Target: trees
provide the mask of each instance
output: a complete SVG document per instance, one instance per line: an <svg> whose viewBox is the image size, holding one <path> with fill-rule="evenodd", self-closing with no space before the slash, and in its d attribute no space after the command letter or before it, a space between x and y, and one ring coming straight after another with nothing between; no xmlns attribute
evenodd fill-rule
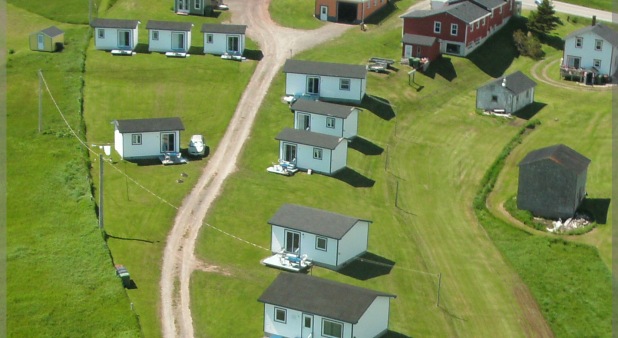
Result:
<svg viewBox="0 0 618 338"><path fill-rule="evenodd" d="M546 34L556 29L559 24L562 25L562 22L558 16L557 17L553 6L550 2L550 0L543 0L541 4L538 5L537 10L531 12L527 24L528 29L537 32Z"/></svg>
<svg viewBox="0 0 618 338"><path fill-rule="evenodd" d="M539 40L534 37L531 33L525 34L522 30L518 30L514 32L513 37L517 49L521 55L528 56L535 60L539 60L544 54Z"/></svg>

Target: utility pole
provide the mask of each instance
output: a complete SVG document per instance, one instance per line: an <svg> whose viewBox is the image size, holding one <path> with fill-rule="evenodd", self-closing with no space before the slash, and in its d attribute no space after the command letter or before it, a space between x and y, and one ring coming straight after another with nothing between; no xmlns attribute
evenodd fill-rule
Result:
<svg viewBox="0 0 618 338"><path fill-rule="evenodd" d="M439 273L439 281L437 297L437 305L439 308L440 298L441 281L441 273Z"/></svg>
<svg viewBox="0 0 618 338"><path fill-rule="evenodd" d="M104 230L103 205L104 198L103 195L103 173L104 169L103 156L101 153L99 156L100 181L99 179L99 228L100 230Z"/></svg>
<svg viewBox="0 0 618 338"><path fill-rule="evenodd" d="M42 131L42 88L43 84L42 71L40 68L38 72L39 80L39 123L38 130L40 134Z"/></svg>

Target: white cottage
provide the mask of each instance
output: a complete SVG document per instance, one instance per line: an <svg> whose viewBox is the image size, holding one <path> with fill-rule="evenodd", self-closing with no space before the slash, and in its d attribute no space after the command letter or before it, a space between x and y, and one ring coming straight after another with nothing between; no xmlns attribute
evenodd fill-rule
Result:
<svg viewBox="0 0 618 338"><path fill-rule="evenodd" d="M614 76L618 69L618 33L603 23L597 23L594 17L592 25L585 27L570 34L565 39L564 54L561 69L562 76L567 76L571 74L581 76L583 82L592 83L596 80L593 77L599 74L604 75ZM585 71L585 76L580 70Z"/></svg>
<svg viewBox="0 0 618 338"><path fill-rule="evenodd" d="M137 20L109 19L96 18L92 20L91 26L94 28L95 44L95 48L98 50L116 50L133 51L138 43L138 26L141 22Z"/></svg>
<svg viewBox="0 0 618 338"><path fill-rule="evenodd" d="M191 43L191 30L193 26L193 23L187 22L179 22L161 21L149 20L146 27L149 32L149 51L153 52L168 53L166 52L179 53L188 53Z"/></svg>
<svg viewBox="0 0 618 338"><path fill-rule="evenodd" d="M294 111L295 117L294 124L294 128L311 131L313 132L351 139L357 136L358 122L358 116L360 109L354 107L311 100L299 99L292 104L290 108Z"/></svg>
<svg viewBox="0 0 618 338"><path fill-rule="evenodd" d="M512 114L530 104L534 101L536 83L520 71L499 78L477 89L477 93L476 108L489 111L501 111L505 113Z"/></svg>
<svg viewBox="0 0 618 338"><path fill-rule="evenodd" d="M297 97L306 96L326 101L339 102L348 102L360 104L364 97L366 92L367 78L366 66L296 60L288 59L283 68L283 72L286 73L286 95L293 95Z"/></svg>
<svg viewBox="0 0 618 338"><path fill-rule="evenodd" d="M373 338L380 337L388 331L390 306L390 300L394 295L308 275L283 272L279 275L259 298L258 301L264 304L264 331L267 337L301 338Z"/></svg>
<svg viewBox="0 0 618 338"><path fill-rule="evenodd" d="M312 169L313 171L329 175L334 173L344 168L347 164L347 146L348 142L344 138L328 135L320 134L308 131L289 128L286 128L277 135L276 140L280 140L280 149L279 158L283 160L296 164L297 168L303 170Z"/></svg>
<svg viewBox="0 0 618 338"><path fill-rule="evenodd" d="M170 118L133 119L125 120L115 120L115 149L123 159L132 159L157 158L167 152L180 152L180 131L184 131L184 126L180 118L176 117Z"/></svg>
<svg viewBox="0 0 618 338"><path fill-rule="evenodd" d="M221 55L225 54L242 55L245 49L245 34L247 27L246 25L216 24L203 24L201 30L204 35L204 53L207 54Z"/></svg>
<svg viewBox="0 0 618 338"><path fill-rule="evenodd" d="M271 252L276 253L284 252L296 254L300 256L305 255L313 264L336 270L344 266L358 257L367 252L369 225L373 221L293 204L283 204L268 222L271 226Z"/></svg>

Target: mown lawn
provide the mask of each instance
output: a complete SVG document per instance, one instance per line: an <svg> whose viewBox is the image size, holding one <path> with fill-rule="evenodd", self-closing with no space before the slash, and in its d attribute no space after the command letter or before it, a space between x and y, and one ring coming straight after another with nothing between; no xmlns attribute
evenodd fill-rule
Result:
<svg viewBox="0 0 618 338"><path fill-rule="evenodd" d="M127 1L119 0L102 16L141 20L138 51L145 51L131 57L116 57L107 52L95 50L92 41L87 52L88 58L85 76L85 89L84 116L88 132L88 143L94 145L113 144L114 126L109 123L116 119L168 117L180 116L186 129L181 134L181 150L185 151L191 134L204 134L211 154L216 150L234 112L238 101L257 65L257 61L237 62L224 60L211 55L200 55L203 48L203 35L199 32L202 23L220 22L231 14L225 14L216 19L192 16L179 16L169 11L170 1ZM162 199L178 207L196 182L208 159L189 158L190 164L166 167L154 161L145 165L123 161L114 153L114 167L105 165L104 181L106 232L111 236L108 242L115 260L128 268L136 285L135 289L128 290L146 337L161 337L159 313L159 288L161 259L166 237L172 226L177 210ZM167 58L159 53L147 53L148 36L145 26L150 19L194 22L191 56L184 59ZM95 193L98 194L98 162L93 158L94 164L92 172L95 182ZM156 197L134 183L131 178L153 192ZM247 39L248 49L258 49L254 43Z"/></svg>
<svg viewBox="0 0 618 338"><path fill-rule="evenodd" d="M484 173L525 121L483 117L475 113L475 89L495 77L518 70L526 72L534 62L516 55L508 35L493 39L491 53L481 50L469 59L444 57L433 65L427 75L416 74L416 83L408 85L407 67L397 65L399 71L384 75L369 74L368 93L389 101L395 109L373 102L360 116L359 135L375 149L382 149L381 155L366 155L354 149L348 149L349 175L337 178L302 174L289 178L268 174L264 169L278 158L278 142L273 138L282 128L293 124L292 114L280 101L284 84L283 75L275 80L262 108L236 174L229 181L206 222L267 248L270 242L270 227L265 223L283 203L295 203L374 220L370 228L369 251L381 260L394 262L395 266L387 275L370 268L373 278L354 279L355 273L342 274L319 268L313 270L314 275L396 294L391 309L391 330L409 337L434 336L488 337L497 334L511 337L540 336L554 330L557 336L581 337L582 330L568 325L578 317L587 318L587 327L600 336L608 335L608 309L609 289L606 284L607 271L591 247L571 245L573 255L560 270L561 260L545 260L553 252L541 250L546 241L532 237L528 252L517 251L522 258L516 262L496 238L503 236L515 244L520 232L497 229L494 243L478 222L472 208L472 202ZM256 300L279 272L258 264L269 253L205 227L199 238L198 254L206 263L221 266L228 275L196 271L192 278L192 308L197 335L201 337L224 337L233 334L259 337L263 332L263 307ZM390 20L366 33L350 30L342 38L297 56L302 59L361 64L374 55L397 59L400 54L399 40L401 32ZM537 93L537 100L545 105L538 116L550 119L557 114L583 112L578 119L587 119L586 113L594 109L588 100L543 91L542 86ZM564 290L543 289L544 279L534 280L529 268L538 259L544 259L543 269L561 272L542 276L566 281ZM574 267L578 257L591 261L589 275ZM437 287L436 273L442 273L441 307L435 307ZM554 134L550 122L531 135ZM591 119L592 128L610 128L601 119ZM236 325L239 315L246 319L242 325ZM562 297L546 297L554 292Z"/></svg>
<svg viewBox="0 0 618 338"><path fill-rule="evenodd" d="M324 25L324 23L315 17L315 1L311 0L271 0L269 10L272 20L282 26L300 29L315 29Z"/></svg>
<svg viewBox="0 0 618 338"><path fill-rule="evenodd" d="M563 2L569 3L581 6L593 8L611 12L613 8L611 0L564 0Z"/></svg>
<svg viewBox="0 0 618 338"><path fill-rule="evenodd" d="M80 114L80 94L83 57L87 44L88 28L82 25L71 25L49 20L9 4L7 16L7 49L12 50L7 65L7 276L7 321L8 335L14 337L141 337L137 320L119 280L98 227L91 191L87 159L77 140L70 134L48 95L43 95L43 134L38 134L38 68L42 70L53 94L72 127L83 135ZM66 31L65 41L66 49L61 53L43 53L30 51L28 45L28 33L54 25ZM60 11L57 2L54 9L44 3L40 8L51 13ZM23 4L27 7L36 5L32 1Z"/></svg>

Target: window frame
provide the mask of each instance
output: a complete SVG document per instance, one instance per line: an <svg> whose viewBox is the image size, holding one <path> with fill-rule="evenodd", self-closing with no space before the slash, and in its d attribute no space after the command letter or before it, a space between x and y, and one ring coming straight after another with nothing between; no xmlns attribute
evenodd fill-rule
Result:
<svg viewBox="0 0 618 338"><path fill-rule="evenodd" d="M213 44L214 42L214 34L210 33L207 33L206 36L206 43L209 44Z"/></svg>
<svg viewBox="0 0 618 338"><path fill-rule="evenodd" d="M314 147L313 150L313 159L320 160L324 159L323 158L323 149L321 148Z"/></svg>
<svg viewBox="0 0 618 338"><path fill-rule="evenodd" d="M602 51L603 44L603 40L601 39L595 39L595 51Z"/></svg>
<svg viewBox="0 0 618 338"><path fill-rule="evenodd" d="M194 4L194 9L199 10L201 9L201 0L196 0Z"/></svg>
<svg viewBox="0 0 618 338"><path fill-rule="evenodd" d="M450 33L452 36L457 36L458 34L458 24L451 24L451 28Z"/></svg>
<svg viewBox="0 0 618 338"><path fill-rule="evenodd" d="M158 41L160 35L158 30L153 30L152 33L152 40L154 41Z"/></svg>
<svg viewBox="0 0 618 338"><path fill-rule="evenodd" d="M326 128L334 129L336 125L336 119L333 117L327 117L326 120ZM333 123L330 123L331 122Z"/></svg>
<svg viewBox="0 0 618 338"><path fill-rule="evenodd" d="M492 99L491 102L498 102L498 96L496 95L492 95Z"/></svg>
<svg viewBox="0 0 618 338"><path fill-rule="evenodd" d="M329 251L327 250L328 244L328 238L320 236L316 236L316 241L315 246L316 250L325 251ZM320 239L324 241L324 246L323 248L319 246Z"/></svg>
<svg viewBox="0 0 618 338"><path fill-rule="evenodd" d="M601 68L602 60L600 59L593 59L593 67L597 68ZM598 61L598 65L597 67L597 63Z"/></svg>
<svg viewBox="0 0 618 338"><path fill-rule="evenodd" d="M323 318L322 319L322 328L321 326L322 331L322 335L327 337L334 338L342 338L344 335L344 327L343 323L334 321L329 319ZM327 322L335 325L339 325L341 327L340 334L341 335L337 336L331 335L325 332L325 325Z"/></svg>
<svg viewBox="0 0 618 338"><path fill-rule="evenodd" d="M140 133L138 134L132 134L131 139L132 137L132 145L142 145L142 134ZM136 142L136 138L138 139Z"/></svg>
<svg viewBox="0 0 618 338"><path fill-rule="evenodd" d="M583 48L583 37L576 37L575 40L575 48Z"/></svg>
<svg viewBox="0 0 618 338"><path fill-rule="evenodd" d="M339 80L339 90L341 90L350 91L351 87L351 79L343 78ZM346 82L347 84L347 85L345 84Z"/></svg>
<svg viewBox="0 0 618 338"><path fill-rule="evenodd" d="M287 309L284 308L274 307L274 315L273 319L276 323L277 322L285 324L287 323ZM278 311L282 311L283 315L283 320L278 319L278 315L277 317Z"/></svg>
<svg viewBox="0 0 618 338"><path fill-rule="evenodd" d="M100 39L105 39L105 29L101 28L100 28L98 29L97 30L97 37Z"/></svg>
<svg viewBox="0 0 618 338"><path fill-rule="evenodd" d="M441 22L439 21L434 21L434 33L439 33L437 34L441 33Z"/></svg>

